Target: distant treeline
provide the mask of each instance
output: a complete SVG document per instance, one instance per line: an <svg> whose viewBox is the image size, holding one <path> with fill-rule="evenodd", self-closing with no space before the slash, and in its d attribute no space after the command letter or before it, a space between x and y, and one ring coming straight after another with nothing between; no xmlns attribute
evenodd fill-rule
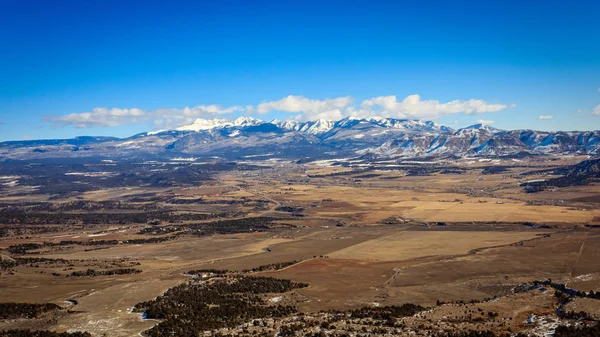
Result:
<svg viewBox="0 0 600 337"><path fill-rule="evenodd" d="M46 247L65 246L70 245L93 246L128 244L153 244L165 242L175 239L184 234L198 236L202 236L220 234L230 234L267 231L272 228L272 222L280 219L265 217L255 217L253 218L248 218L228 220L222 220L200 223L185 224L178 226L183 232L165 236L138 239L116 240L93 240L87 241L63 240L59 242L28 243L13 245L9 246L7 250L12 254L20 255L27 254L31 254L31 250L40 249ZM161 234L161 227L155 226L138 232L141 234ZM174 227L165 227L170 228L162 234L171 233L177 231ZM277 224L278 227L285 227L290 225ZM187 215L181 213L182 218Z"/></svg>
<svg viewBox="0 0 600 337"><path fill-rule="evenodd" d="M160 226L146 227L139 230L137 234L144 235L163 235L178 232L185 230L185 228L186 227L173 225L174 226Z"/></svg>
<svg viewBox="0 0 600 337"><path fill-rule="evenodd" d="M277 211L286 212L292 213L296 213L301 212L305 209L303 207L299 206L280 206L274 209Z"/></svg>
<svg viewBox="0 0 600 337"><path fill-rule="evenodd" d="M247 202L251 200L244 198L236 199L210 200L206 200L202 198L195 198L191 199L183 198L171 198L171 199L164 200L168 203L173 204L183 205L190 204L212 204L210 205L217 204L223 204L227 205L242 204Z"/></svg>
<svg viewBox="0 0 600 337"><path fill-rule="evenodd" d="M251 232L266 231L271 228L271 223L275 220L281 220L276 218L264 217L255 217L251 218L247 218L228 220L223 220L201 223L189 224L185 225L189 230L188 234L200 236L218 234L230 234Z"/></svg>
<svg viewBox="0 0 600 337"><path fill-rule="evenodd" d="M73 272L68 276L77 277L83 277L106 276L118 275L137 274L143 272L139 269L127 268L118 268L120 269L115 269L102 271L98 271L93 269L88 269L85 271L77 271Z"/></svg>
<svg viewBox="0 0 600 337"><path fill-rule="evenodd" d="M50 233L63 232L79 230L83 229L83 225L60 225L56 226L38 225L29 226L21 224L16 224L14 225L3 225L0 229L0 237L19 236L26 235L30 235Z"/></svg>
<svg viewBox="0 0 600 337"><path fill-rule="evenodd" d="M364 307L348 311L348 312L352 318L370 318L378 320L390 320L394 318L409 317L414 315L419 312L426 310L426 308L415 304L410 303L406 303L399 306L393 305L394 306L374 307Z"/></svg>
<svg viewBox="0 0 600 337"><path fill-rule="evenodd" d="M200 275L204 274L221 275L241 273L246 273L266 271L273 270L278 270L295 264L301 262L301 260L291 261L285 262L275 263L264 265L249 269L244 269L239 272L234 271L226 269L204 269L192 270L185 273L188 275Z"/></svg>
<svg viewBox="0 0 600 337"><path fill-rule="evenodd" d="M83 224L87 225L108 224L141 224L156 220L168 222L197 221L207 220L212 218L224 216L224 214L213 214L191 213L176 214L169 211L161 211L126 213L52 213L30 212L24 210L0 209L0 223L5 224L38 224L42 225L57 224Z"/></svg>
<svg viewBox="0 0 600 337"><path fill-rule="evenodd" d="M0 331L0 336L5 337L92 337L92 335L86 332L66 332L58 333L53 331L27 330L6 330L4 331Z"/></svg>
<svg viewBox="0 0 600 337"><path fill-rule="evenodd" d="M581 327L565 326L560 326L555 330L554 337L600 337L600 323L595 324L597 325Z"/></svg>
<svg viewBox="0 0 600 337"><path fill-rule="evenodd" d="M555 337L600 337L600 323L596 323L595 325L589 326L582 326L578 327L572 326L566 326L562 325L557 327L553 335ZM466 332L448 332L435 335L435 337L512 337L528 337L532 336L525 333L509 334L496 334L490 331L468 331Z"/></svg>
<svg viewBox="0 0 600 337"><path fill-rule="evenodd" d="M29 202L7 203L0 203L0 211L15 211L26 210L30 212L59 212L82 211L118 210L155 210L161 208L160 206L155 203L134 203L111 200L102 201L74 200L76 201L60 202Z"/></svg>
<svg viewBox="0 0 600 337"><path fill-rule="evenodd" d="M511 337L511 334L497 334L491 331L467 331L465 332L453 332L441 333L434 336L436 337ZM517 337L526 337L526 335L518 334L514 336Z"/></svg>
<svg viewBox="0 0 600 337"><path fill-rule="evenodd" d="M12 268L21 265L38 265L42 264L46 265L67 263L71 261L63 259L45 258L39 258L25 257L27 258L19 257L15 257L17 258L6 259L0 260L0 270L5 269Z"/></svg>
<svg viewBox="0 0 600 337"><path fill-rule="evenodd" d="M587 185L594 181L598 181L600 178L600 158L586 160L572 166L567 166L553 170L552 174L557 174L562 176L543 180L532 181L523 183L519 186L525 187L525 191L529 193L533 193L544 190L549 187L563 187Z"/></svg>
<svg viewBox="0 0 600 337"><path fill-rule="evenodd" d="M600 291L591 291L589 292L579 291L575 289L569 288L564 284L557 283L550 280L545 280L541 281L534 281L532 285L540 286L538 285L548 286L553 288L561 292L566 295L576 297L589 298L596 299L600 299Z"/></svg>
<svg viewBox="0 0 600 337"><path fill-rule="evenodd" d="M267 271L272 270L279 270L298 263L302 261L300 260L296 260L294 261L282 262L263 265L253 268L249 269L245 269L241 271L244 273L255 272Z"/></svg>
<svg viewBox="0 0 600 337"><path fill-rule="evenodd" d="M61 309L61 307L53 303L35 304L37 303L24 303L6 302L4 303L0 303L0 319L32 318L38 317L41 314L47 312Z"/></svg>
<svg viewBox="0 0 600 337"><path fill-rule="evenodd" d="M254 217L252 218L247 218L227 220L220 220L209 222L185 224L183 225L164 226L160 227L156 226L141 229L137 234L158 235L182 231L182 234L187 234L197 236L202 236L220 234L231 234L253 232L260 232L269 230L273 221L279 219L264 217ZM277 225L281 226L285 225Z"/></svg>
<svg viewBox="0 0 600 337"><path fill-rule="evenodd" d="M157 187L196 186L212 179L212 175L216 172L236 170L251 170L260 169L260 166L238 164L234 162L196 163L172 163L169 170L156 170L164 168L164 162L150 162L121 160L115 161L108 165L92 158L46 158L31 160L5 160L0 167L0 176L20 175L19 186L36 186L35 194L66 195L77 192L81 192L118 187ZM87 151L87 146L73 146L73 151L81 152ZM44 148L35 148L33 152L46 152Z"/></svg>
<svg viewBox="0 0 600 337"><path fill-rule="evenodd" d="M164 242L175 239L179 235L171 235L173 236L138 239L118 240L98 240L86 241L64 240L57 243L50 242L38 243L28 243L8 246L7 250L12 254L22 255L25 254L32 254L28 251L47 247L64 246L72 245L91 246L113 245L124 244L152 244Z"/></svg>
<svg viewBox="0 0 600 337"><path fill-rule="evenodd" d="M189 275L200 275L207 274L220 275L224 275L229 273L232 272L226 269L199 269L197 270L192 270L187 272L186 274Z"/></svg>

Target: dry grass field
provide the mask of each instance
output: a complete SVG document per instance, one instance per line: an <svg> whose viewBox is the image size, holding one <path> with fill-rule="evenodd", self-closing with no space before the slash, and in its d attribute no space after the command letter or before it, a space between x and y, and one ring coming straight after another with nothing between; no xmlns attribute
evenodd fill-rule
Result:
<svg viewBox="0 0 600 337"><path fill-rule="evenodd" d="M160 223L102 224L68 228L63 224L49 224L46 232L31 232L0 237L0 254L11 259L27 257L57 261L52 263L32 262L0 271L0 296L3 302L57 303L71 311L46 317L0 321L0 329L32 327L60 331L86 330L95 336L136 336L157 323L129 312L135 304L155 298L168 289L189 279L185 272L197 269L225 269L239 271L279 262L301 261L279 270L262 271L255 274L309 283L308 287L282 295L281 302L293 304L302 312L412 303L433 307L437 302L480 300L510 295L513 288L526 282L551 278L583 291L600 291L600 228L585 225L600 224L600 186L591 185L526 195L519 186L518 173L532 168L515 168L499 174L482 174L478 167L471 167L462 174L435 174L423 176L406 176L398 171L378 171L354 174L352 169L308 165L299 170L277 170L226 172L218 175L218 180L197 187L165 188L116 188L85 192L57 201L46 195L18 196L8 193L0 195L1 203L87 201L91 202L156 198L158 207L174 213L225 214L215 218ZM550 296L527 293L492 303L478 305L514 318L513 327L518 330L529 313L551 312ZM274 217L268 230L190 235L189 228L217 220L246 219L256 217ZM138 268L140 273L81 277L70 276L73 272L94 269L103 271L118 268ZM442 306L427 315L427 319L459 314L450 306ZM20 255L10 251L8 247L30 243L45 244ZM573 301L573 308L597 309L595 299ZM185 233L161 242L146 243L142 240L167 237L174 233ZM141 240L139 244L124 244L129 240ZM202 198L202 204L188 201Z"/></svg>
<svg viewBox="0 0 600 337"><path fill-rule="evenodd" d="M404 231L367 241L330 254L331 258L356 259L382 261L396 261L409 260L421 257L434 256L449 256L466 254L473 249L506 245L535 238L543 235L529 232L504 232L478 231L474 232L462 231L458 232L444 231L427 232L423 231Z"/></svg>

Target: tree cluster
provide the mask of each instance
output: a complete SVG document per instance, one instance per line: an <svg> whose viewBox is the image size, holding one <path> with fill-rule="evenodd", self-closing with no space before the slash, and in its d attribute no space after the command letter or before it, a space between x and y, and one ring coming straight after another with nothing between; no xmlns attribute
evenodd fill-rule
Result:
<svg viewBox="0 0 600 337"><path fill-rule="evenodd" d="M61 309L61 307L53 303L35 304L37 303L25 303L5 302L0 304L0 319L30 318L34 318L45 312Z"/></svg>
<svg viewBox="0 0 600 337"><path fill-rule="evenodd" d="M294 260L296 261L291 261L275 263L264 265L259 266L254 268L241 270L243 273L256 272L266 271L273 270L279 270L298 263L302 261L300 260Z"/></svg>
<svg viewBox="0 0 600 337"><path fill-rule="evenodd" d="M7 337L92 337L92 335L86 332L66 332L58 333L53 331L39 330L30 330L10 330L0 331L0 336Z"/></svg>
<svg viewBox="0 0 600 337"><path fill-rule="evenodd" d="M11 254L22 255L30 253L29 251L39 249L46 247L65 246L71 245L92 246L117 245L120 244L152 244L165 242L171 240L176 239L179 235L172 235L170 236L139 239L117 240L96 240L86 241L64 240L57 243L52 242L36 243L30 243L14 245L9 246L7 249Z"/></svg>
<svg viewBox="0 0 600 337"><path fill-rule="evenodd" d="M133 212L109 213L100 212L92 213L57 213L31 212L24 210L16 210L6 209L0 211L0 223L5 224L21 224L38 225L61 224L82 224L87 225L110 224L144 224L154 220L158 220L172 223L186 221L200 221L222 216L222 214L184 213L178 214L167 211Z"/></svg>
<svg viewBox="0 0 600 337"><path fill-rule="evenodd" d="M512 335L508 334L501 334L499 335L491 331L467 331L465 332L449 332L441 334L436 335L436 337L509 337ZM524 337L526 336L520 334L515 337Z"/></svg>
<svg viewBox="0 0 600 337"><path fill-rule="evenodd" d="M296 283L286 280L264 277L251 277L236 276L218 279L209 284L205 283L186 283L172 288L154 300L137 304L134 309L137 312L143 312L145 318L161 319L163 321L145 333L149 336L166 336L170 335L183 336L196 336L203 331L227 327L233 327L253 319L272 317L283 317L296 312L295 308L291 306L268 306L258 294L271 293L280 293L307 286L306 284Z"/></svg>
<svg viewBox="0 0 600 337"><path fill-rule="evenodd" d="M540 286L540 285L552 287L558 291L569 296L585 298L600 299L600 291L593 291L587 292L579 291L575 289L569 288L564 284L557 283L550 280L545 280L541 281L534 281L533 284L535 286Z"/></svg>
<svg viewBox="0 0 600 337"><path fill-rule="evenodd" d="M60 202L28 202L0 203L0 211L17 211L40 212L50 212L93 211L120 210L141 210L145 211L154 210L161 208L155 203L143 203L145 204L125 202L116 200L93 201L87 200L74 200L76 201Z"/></svg>
<svg viewBox="0 0 600 337"><path fill-rule="evenodd" d="M226 269L199 269L197 270L192 270L187 272L186 274L189 275L198 275L207 274L220 275L224 275L229 273L232 272Z"/></svg>
<svg viewBox="0 0 600 337"><path fill-rule="evenodd" d="M230 234L251 232L266 231L270 229L270 224L278 219L266 217L254 217L252 218L247 218L227 220L221 220L203 223L190 224L186 225L190 234L199 236L219 234Z"/></svg>
<svg viewBox="0 0 600 337"><path fill-rule="evenodd" d="M577 327L569 326L559 326L555 331L554 337L600 337L600 322L592 326Z"/></svg>
<svg viewBox="0 0 600 337"><path fill-rule="evenodd" d="M129 268L119 268L116 269L100 271L93 269L88 269L84 271L76 271L72 272L69 276L76 277L83 277L106 276L118 275L137 274L143 272L139 269Z"/></svg>
<svg viewBox="0 0 600 337"><path fill-rule="evenodd" d="M393 305L394 306L374 307L364 307L357 309L348 311L352 318L370 318L378 320L387 320L395 318L407 317L412 316L419 312L424 310L427 308L414 304L410 303L406 303L399 306Z"/></svg>

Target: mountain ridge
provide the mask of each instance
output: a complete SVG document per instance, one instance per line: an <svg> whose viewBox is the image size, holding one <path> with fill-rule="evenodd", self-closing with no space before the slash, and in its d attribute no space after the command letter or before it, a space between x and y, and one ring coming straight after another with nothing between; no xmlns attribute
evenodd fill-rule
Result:
<svg viewBox="0 0 600 337"><path fill-rule="evenodd" d="M276 120L267 122L251 117L240 117L233 120L216 118L211 120L198 118L192 124L174 129L140 133L126 138L84 136L71 139L53 140L10 141L0 143L0 158L20 159L48 156L52 157L115 156L171 155L224 156L230 159L261 155L285 158L334 158L368 156L375 158L396 158L438 156L482 157L537 155L549 154L556 155L600 155L600 131L538 131L529 129L515 130L501 130L482 123L456 129L431 121L376 117L366 118L345 118L337 121L321 120L310 121Z"/></svg>

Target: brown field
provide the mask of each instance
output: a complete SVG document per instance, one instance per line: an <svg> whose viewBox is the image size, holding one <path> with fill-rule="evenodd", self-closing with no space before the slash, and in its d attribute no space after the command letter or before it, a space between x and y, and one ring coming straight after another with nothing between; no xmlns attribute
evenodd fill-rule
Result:
<svg viewBox="0 0 600 337"><path fill-rule="evenodd" d="M352 170L308 165L302 171L283 174L258 173L254 171L220 174L217 181L203 186L179 188L119 188L81 193L78 200L122 200L145 193L211 200L260 200L268 205L261 209L248 204L202 204L164 205L178 212L236 212L236 217L273 216L280 227L263 232L180 237L170 241L152 244L120 244L94 249L79 245L39 248L30 256L69 260L72 266L20 266L0 273L0 296L3 302L51 302L67 306L64 301L75 299L74 313L33 320L0 321L0 329L30 326L60 331L85 330L96 336L135 336L157 323L129 313L132 306L160 295L167 289L185 281L187 271L202 268L240 270L278 262L302 260L284 269L257 273L311 284L308 288L296 290L288 299L302 311L355 308L367 305L389 305L409 302L430 306L439 301L467 301L508 295L513 287L526 282L551 278L580 290L600 291L600 228L585 227L584 224L600 224L600 208L590 206L600 200L600 186L579 186L529 195L522 192L515 174L528 169L516 168L507 173L484 175L475 167L464 174L405 176L396 171L376 171L377 177L355 178L360 174L310 178L306 175L325 175ZM0 254L8 256L7 247L25 243L58 242L62 240L122 240L152 237L138 233L146 224L114 225L99 224L83 230L31 234L0 238ZM523 294L484 305L522 322L531 312L551 312L548 296ZM65 277L71 270L108 269L116 260L123 264L138 264L141 274L86 277ZM41 195L18 197L6 194L0 197L3 202L49 200ZM280 206L301 207L301 218L275 209ZM598 308L592 299L572 302L574 308ZM449 307L443 306L430 316L456 314ZM547 226L536 228L524 226L525 221Z"/></svg>
<svg viewBox="0 0 600 337"><path fill-rule="evenodd" d="M473 249L506 245L520 241L531 239L543 235L529 232L485 232L481 231L473 232L463 231L459 232L441 231L430 232L420 231L405 231L378 238L337 251L328 256L334 258L385 261L396 261L409 260L421 257L434 256L449 256L466 254Z"/></svg>

